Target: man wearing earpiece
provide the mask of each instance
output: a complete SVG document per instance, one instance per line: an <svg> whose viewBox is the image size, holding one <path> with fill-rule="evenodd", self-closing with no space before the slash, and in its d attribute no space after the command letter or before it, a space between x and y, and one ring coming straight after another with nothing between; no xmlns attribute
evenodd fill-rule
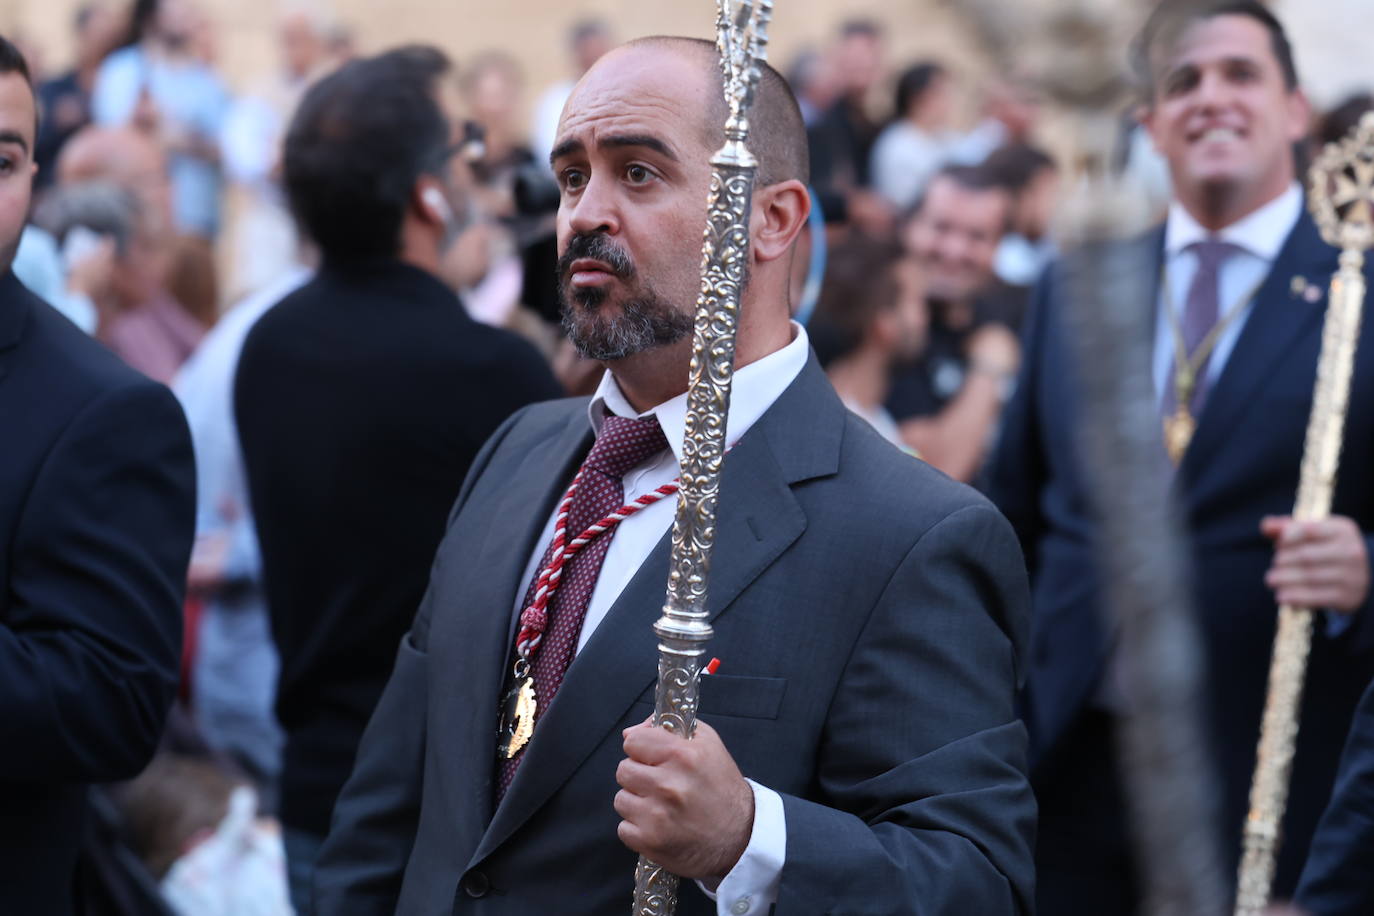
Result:
<svg viewBox="0 0 1374 916"><path fill-rule="evenodd" d="M450 506L479 447L516 408L563 393L536 350L512 335L474 322L438 276L441 255L464 226L466 174L450 63L434 48L410 47L353 63L316 85L301 103L284 143L285 184L296 221L322 252L316 277L268 311L246 338L235 385L235 407L262 556L273 635L282 661L275 709L286 736L280 802L295 905L301 914L309 911L304 889L337 794L351 769L356 745L392 667L394 648L415 614Z"/></svg>

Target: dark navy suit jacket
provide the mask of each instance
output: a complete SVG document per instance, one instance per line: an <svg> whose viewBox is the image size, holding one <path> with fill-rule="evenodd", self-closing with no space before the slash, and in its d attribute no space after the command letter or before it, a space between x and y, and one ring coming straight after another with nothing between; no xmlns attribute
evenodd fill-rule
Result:
<svg viewBox="0 0 1374 916"><path fill-rule="evenodd" d="M133 777L153 754L174 695L181 647L181 604L194 526L194 469L189 433L178 403L167 389L134 371L26 290L10 272L0 276L0 750L0 911L8 916L65 916L73 911L77 852L82 837L86 784Z"/></svg>
<svg viewBox="0 0 1374 916"><path fill-rule="evenodd" d="M1206 721L1221 782L1222 838L1228 855L1238 857L1276 619L1274 597L1263 581L1274 551L1258 529L1262 516L1291 514L1313 389L1329 280L1337 265L1337 251L1325 244L1305 212L1287 240L1252 306L1252 312L1203 409L1194 438L1176 475L1173 494L1185 515L1199 621L1208 671ZM1098 602L1097 524L1076 446L1079 392L1074 376L1071 341L1066 339L1059 278L1051 267L1037 290L1027 326L1023 375L1006 415L1003 437L993 467L993 497L1019 533L1032 575L1033 616L1026 699L1033 779L1050 778L1062 740L1098 696L1114 635ZM1318 620L1276 888L1280 896L1291 894L1312 833L1331 789L1345 730L1361 692L1374 674L1374 602L1367 601L1351 626L1332 639ZM1354 375L1340 479L1332 511L1356 519L1374 556L1374 479L1367 471L1374 466L1374 329L1366 319ZM1162 255L1162 230L1131 242L1157 262ZM1315 303L1293 290L1296 276L1324 291Z"/></svg>

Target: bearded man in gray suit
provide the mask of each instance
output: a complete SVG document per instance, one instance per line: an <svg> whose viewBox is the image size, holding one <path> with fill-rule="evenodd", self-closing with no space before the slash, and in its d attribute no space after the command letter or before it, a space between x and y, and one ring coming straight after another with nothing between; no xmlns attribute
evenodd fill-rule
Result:
<svg viewBox="0 0 1374 916"><path fill-rule="evenodd" d="M649 725L656 671L655 635L667 573L673 499L659 499L593 540L561 570L555 599L534 584L586 522L671 482L677 473L711 155L723 142L724 108L714 47L707 42L641 39L606 56L582 79L566 106L551 161L562 192L558 229L565 324L574 343L610 369L594 398L532 406L505 423L477 459L453 509L425 597L337 808L315 880L320 914L626 912L637 852L682 875L681 914L1029 912L1034 805L1025 774L1026 735L1013 707L1029 605L1023 560L1007 522L982 498L894 448L842 406L787 310L793 245L808 216L806 143L797 105L778 74L766 69L752 115L751 145L760 162L752 204L749 279L744 295L708 607L722 669L703 679L700 724L691 742ZM531 663L540 712L528 745L498 761L499 701L523 679L521 660Z"/></svg>

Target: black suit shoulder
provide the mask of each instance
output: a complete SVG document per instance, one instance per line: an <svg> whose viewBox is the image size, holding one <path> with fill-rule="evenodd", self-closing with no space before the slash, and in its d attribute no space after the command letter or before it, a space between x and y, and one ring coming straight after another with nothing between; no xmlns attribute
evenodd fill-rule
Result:
<svg viewBox="0 0 1374 916"><path fill-rule="evenodd" d="M480 413L489 430L516 409L532 401L559 397L563 392L543 356L529 342L509 330L489 326L470 318L457 296L433 276L399 261L355 273L326 268L266 312L246 336L239 363L239 384L255 388L263 384L278 385L283 377L311 368L331 386L354 371L370 375L363 381L368 390L423 397L447 398L481 393L481 401L468 405Z"/></svg>
<svg viewBox="0 0 1374 916"><path fill-rule="evenodd" d="M22 291L22 325L18 342L5 362L0 401L13 406L11 421L29 448L10 451L12 474L23 464L32 485L37 483L40 474L49 477L66 473L65 463L85 447L98 448L111 464L138 456L168 463L186 484L194 472L189 428L179 402L167 387L132 368L102 344L87 335L49 305L16 283L15 287Z"/></svg>

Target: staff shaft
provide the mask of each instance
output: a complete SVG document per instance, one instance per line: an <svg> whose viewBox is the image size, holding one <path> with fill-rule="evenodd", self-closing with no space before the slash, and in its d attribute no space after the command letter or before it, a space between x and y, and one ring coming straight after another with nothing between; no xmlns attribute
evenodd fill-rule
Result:
<svg viewBox="0 0 1374 916"><path fill-rule="evenodd" d="M771 0L743 4L733 17L731 0L718 0L717 32L729 118L725 126L725 144L711 159L712 175L702 253L702 281L696 311L677 508L673 528L667 595L662 617L653 626L659 641L659 675L655 698L655 724L688 739L693 733L698 706L701 659L712 633L707 610L707 588L715 531L742 294L750 260L749 222L756 161L746 146L749 128L747 114L766 47L766 28L771 12ZM670 916L676 911L679 877L641 855L636 868L633 916Z"/></svg>
<svg viewBox="0 0 1374 916"><path fill-rule="evenodd" d="M1299 714L1312 634L1311 610L1286 605L1280 608L1250 799L1250 807L1244 830L1244 850L1238 878L1236 916L1259 916L1269 902L1299 725ZM1341 254L1340 269L1332 281L1313 402L1306 435L1294 519L1302 522L1328 518L1337 474L1355 353L1359 337L1365 291L1362 252L1349 248Z"/></svg>

